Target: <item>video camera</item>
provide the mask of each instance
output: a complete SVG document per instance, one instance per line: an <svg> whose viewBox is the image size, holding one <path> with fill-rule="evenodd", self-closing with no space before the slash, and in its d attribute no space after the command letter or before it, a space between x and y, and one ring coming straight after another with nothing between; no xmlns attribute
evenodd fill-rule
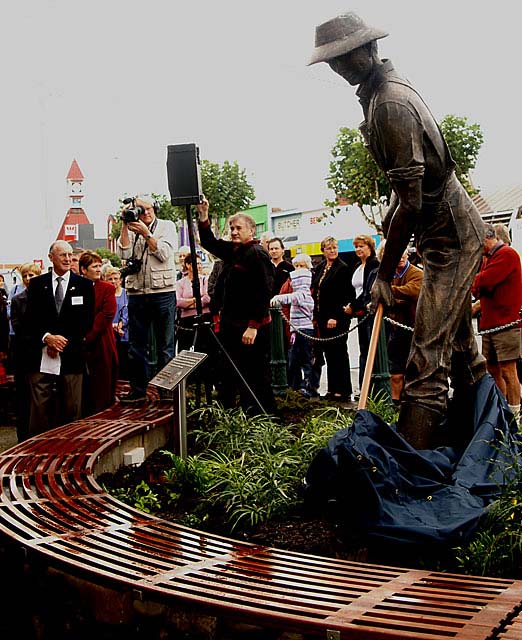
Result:
<svg viewBox="0 0 522 640"><path fill-rule="evenodd" d="M145 208L136 204L135 198L126 198L122 201L124 205L132 204L131 208L123 209L120 216L122 221L126 223L126 224L139 221L139 216L145 213Z"/></svg>

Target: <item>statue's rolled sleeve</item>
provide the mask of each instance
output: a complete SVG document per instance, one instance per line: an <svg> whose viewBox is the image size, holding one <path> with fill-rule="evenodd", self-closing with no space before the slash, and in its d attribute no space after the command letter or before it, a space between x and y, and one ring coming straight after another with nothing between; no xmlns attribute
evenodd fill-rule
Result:
<svg viewBox="0 0 522 640"><path fill-rule="evenodd" d="M379 136L379 146L382 156L383 167L391 183L406 182L417 179L422 179L425 172L425 161L423 149L423 131L422 122L411 108L395 101L386 101L378 106L375 111L376 125L375 132L383 132Z"/></svg>

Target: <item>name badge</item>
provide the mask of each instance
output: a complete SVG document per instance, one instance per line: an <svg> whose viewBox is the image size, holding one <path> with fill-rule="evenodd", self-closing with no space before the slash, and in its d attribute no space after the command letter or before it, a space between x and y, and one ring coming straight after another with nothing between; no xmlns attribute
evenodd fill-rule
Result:
<svg viewBox="0 0 522 640"><path fill-rule="evenodd" d="M71 304L74 305L83 305L83 296L75 296L71 297Z"/></svg>

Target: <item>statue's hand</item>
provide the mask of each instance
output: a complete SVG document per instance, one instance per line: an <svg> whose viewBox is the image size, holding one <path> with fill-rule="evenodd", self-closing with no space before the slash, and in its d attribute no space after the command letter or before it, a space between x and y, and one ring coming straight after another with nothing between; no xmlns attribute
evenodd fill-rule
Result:
<svg viewBox="0 0 522 640"><path fill-rule="evenodd" d="M369 307L370 313L375 313L376 310L379 303L382 303L384 307L391 307L394 303L394 299L390 284L382 279L377 278L374 283L371 292L371 302Z"/></svg>

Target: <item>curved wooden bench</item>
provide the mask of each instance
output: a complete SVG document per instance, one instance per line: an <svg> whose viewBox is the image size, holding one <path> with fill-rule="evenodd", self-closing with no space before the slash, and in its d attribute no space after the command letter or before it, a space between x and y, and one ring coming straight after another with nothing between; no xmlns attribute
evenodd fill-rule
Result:
<svg viewBox="0 0 522 640"><path fill-rule="evenodd" d="M205 533L153 517L125 505L108 495L95 480L95 475L117 467L121 463L123 447L145 446L148 451L160 446L171 428L172 410L166 403L152 402L142 409L123 408L120 404L98 415L51 431L20 444L0 455L0 532L25 551L29 562L33 559L90 584L102 584L132 605L139 601L186 608L207 615L329 638L444 640L484 640L507 629L521 608L522 581L482 578L381 566L319 557L245 543Z"/></svg>

